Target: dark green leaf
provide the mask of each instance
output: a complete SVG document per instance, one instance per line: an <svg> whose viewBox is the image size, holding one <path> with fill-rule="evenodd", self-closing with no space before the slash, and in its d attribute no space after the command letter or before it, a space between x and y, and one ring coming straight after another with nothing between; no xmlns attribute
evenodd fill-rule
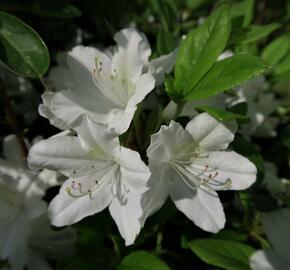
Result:
<svg viewBox="0 0 290 270"><path fill-rule="evenodd" d="M290 36L288 35L284 35L277 38L267 45L262 52L262 54L261 55L264 60L273 65L278 63L287 53L290 49Z"/></svg>
<svg viewBox="0 0 290 270"><path fill-rule="evenodd" d="M244 17L243 20L242 26L248 26L252 20L253 16L254 0L245 0L233 4L232 6L231 4L230 14L231 12L231 17L237 17L242 16Z"/></svg>
<svg viewBox="0 0 290 270"><path fill-rule="evenodd" d="M213 235L213 239L229 240L236 241L246 241L248 237L247 234L231 230L226 230L226 229L221 231L217 234Z"/></svg>
<svg viewBox="0 0 290 270"><path fill-rule="evenodd" d="M237 31L233 33L230 43L233 44L246 44L254 42L269 35L270 34L274 31L281 27L281 25L277 23L271 23L273 24L263 25L252 25L240 31Z"/></svg>
<svg viewBox="0 0 290 270"><path fill-rule="evenodd" d="M189 100L205 98L217 94L249 80L256 76L261 74L271 67L260 58L249 54L238 54L233 56L217 62L213 67L202 79L198 84L191 92L191 93L184 98L187 100Z"/></svg>
<svg viewBox="0 0 290 270"><path fill-rule="evenodd" d="M4 12L0 12L0 59L3 65L19 75L37 78L43 76L46 72L48 68L50 60L48 51L43 41L35 31L27 25L17 18Z"/></svg>
<svg viewBox="0 0 290 270"><path fill-rule="evenodd" d="M165 54L167 54L171 52L175 49L176 46L174 38L172 33L170 32L164 31L166 30L161 29L158 34L157 39L157 48L158 52L160 55Z"/></svg>
<svg viewBox="0 0 290 270"><path fill-rule="evenodd" d="M175 89L184 96L192 89L213 65L218 57L224 50L228 40L230 32L230 22L228 6L223 6L216 10L201 26L189 33L185 39L182 42L179 49L176 61L175 70Z"/></svg>
<svg viewBox="0 0 290 270"><path fill-rule="evenodd" d="M32 13L38 14L44 16L59 18L72 18L81 16L81 11L75 7L71 5L61 3L58 1L36 1L30 9L29 11Z"/></svg>
<svg viewBox="0 0 290 270"><path fill-rule="evenodd" d="M232 112L206 106L200 106L195 109L206 112L215 118L220 121L226 121L242 119L242 120L246 120L248 119L245 115L237 114Z"/></svg>
<svg viewBox="0 0 290 270"><path fill-rule="evenodd" d="M209 264L217 266L223 269L232 270L250 270L249 263L249 258L255 250L251 247L247 245L237 242L225 240L209 239L202 239L198 240L195 240L189 243L189 245L193 252L198 256L204 261Z"/></svg>
<svg viewBox="0 0 290 270"><path fill-rule="evenodd" d="M137 251L130 254L123 259L118 268L118 270L170 270L170 268L162 261L157 257L145 251Z"/></svg>

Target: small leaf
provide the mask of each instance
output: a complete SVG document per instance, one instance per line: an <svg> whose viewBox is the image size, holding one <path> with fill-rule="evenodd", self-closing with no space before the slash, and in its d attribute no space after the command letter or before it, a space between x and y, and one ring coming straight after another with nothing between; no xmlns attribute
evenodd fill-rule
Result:
<svg viewBox="0 0 290 270"><path fill-rule="evenodd" d="M200 106L195 109L200 110L206 112L215 118L219 121L224 121L237 120L241 119L242 120L246 120L248 119L246 116L238 114L232 112L219 109L206 106Z"/></svg>
<svg viewBox="0 0 290 270"><path fill-rule="evenodd" d="M236 55L217 62L213 67L202 79L195 88L193 88L190 94L184 98L187 100L200 99L215 95L226 90L243 83L253 78L254 77L263 73L271 67L259 57L248 54L236 54Z"/></svg>
<svg viewBox="0 0 290 270"><path fill-rule="evenodd" d="M247 234L231 230L227 230L225 229L216 234L212 236L212 239L231 240L234 241L246 241L248 237Z"/></svg>
<svg viewBox="0 0 290 270"><path fill-rule="evenodd" d="M281 27L281 25L277 23L271 23L273 24L263 25L252 25L239 31L233 32L230 43L233 44L246 44L254 42L269 35L270 34L274 31Z"/></svg>
<svg viewBox="0 0 290 270"><path fill-rule="evenodd" d="M182 42L179 49L176 61L175 70L175 90L185 95L192 89L213 65L220 54L222 53L226 46L230 32L230 19L228 6L222 6L213 13L201 26L189 33L185 39Z"/></svg>
<svg viewBox="0 0 290 270"><path fill-rule="evenodd" d="M255 250L251 247L247 245L238 242L226 240L208 239L202 239L198 240L195 240L189 243L191 250L199 257L204 261L209 264L220 267L223 269L232 270L250 270L249 263L249 259L252 254Z"/></svg>
<svg viewBox="0 0 290 270"><path fill-rule="evenodd" d="M130 254L123 259L118 268L118 270L170 270L170 268L162 261L157 257L145 251L137 251Z"/></svg>
<svg viewBox="0 0 290 270"><path fill-rule="evenodd" d="M45 74L48 68L50 60L47 48L40 36L31 28L19 19L11 15L4 12L0 12L0 60L4 66L19 75L24 76L38 78Z"/></svg>
<svg viewBox="0 0 290 270"><path fill-rule="evenodd" d="M243 16L244 18L242 26L248 26L252 20L253 16L254 0L245 0L243 1L242 1L232 4L230 9L231 17L238 17Z"/></svg>
<svg viewBox="0 0 290 270"><path fill-rule="evenodd" d="M288 35L284 35L277 38L271 42L266 46L262 52L261 57L266 61L272 65L277 64L280 60L284 59L283 58L287 53L290 49L290 36Z"/></svg>

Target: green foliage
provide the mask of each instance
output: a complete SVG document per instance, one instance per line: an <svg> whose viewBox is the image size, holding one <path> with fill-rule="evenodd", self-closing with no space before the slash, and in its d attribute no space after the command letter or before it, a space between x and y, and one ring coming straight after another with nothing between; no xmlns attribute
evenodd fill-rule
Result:
<svg viewBox="0 0 290 270"><path fill-rule="evenodd" d="M200 106L196 108L198 109L198 110L206 112L214 117L218 120L221 121L240 120L248 120L248 118L244 115L239 114L228 111L215 108L206 106Z"/></svg>
<svg viewBox="0 0 290 270"><path fill-rule="evenodd" d="M206 22L196 29L189 33L180 45L175 67L175 88L181 98L186 97L214 64L219 55L221 54L226 46L230 32L230 20L228 6L223 6L215 11L207 20Z"/></svg>
<svg viewBox="0 0 290 270"><path fill-rule="evenodd" d="M24 76L37 78L43 76L46 72L48 68L50 59L48 51L43 41L35 31L23 22L10 14L4 12L0 12L0 60L5 67L18 74Z"/></svg>
<svg viewBox="0 0 290 270"><path fill-rule="evenodd" d="M263 73L271 67L268 64L258 57L252 55L246 54L238 54L233 56L217 62L184 99L188 100L199 99L208 97L217 94L249 80L254 77Z"/></svg>
<svg viewBox="0 0 290 270"><path fill-rule="evenodd" d="M189 243L189 246L194 253L207 263L229 270L250 270L249 263L249 259L250 255L254 252L253 248L247 245L238 242L226 240L208 239L201 239L199 240L195 240Z"/></svg>
<svg viewBox="0 0 290 270"><path fill-rule="evenodd" d="M137 251L130 254L123 259L118 268L118 270L170 270L170 268L162 261L157 257L145 251Z"/></svg>

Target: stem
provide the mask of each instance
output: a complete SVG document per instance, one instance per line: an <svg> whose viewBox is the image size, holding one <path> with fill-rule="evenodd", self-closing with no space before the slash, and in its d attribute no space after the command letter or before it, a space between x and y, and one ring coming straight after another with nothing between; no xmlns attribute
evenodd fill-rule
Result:
<svg viewBox="0 0 290 270"><path fill-rule="evenodd" d="M22 152L22 157L26 158L28 154L28 150L23 138L23 131L20 125L15 112L12 106L11 101L7 94L6 94L2 80L0 78L0 99L5 112L8 123L12 131L15 135Z"/></svg>
<svg viewBox="0 0 290 270"><path fill-rule="evenodd" d="M179 116L185 104L184 102L181 102L177 104L177 106L175 114L173 118L173 120L177 119Z"/></svg>
<svg viewBox="0 0 290 270"><path fill-rule="evenodd" d="M156 249L155 247L156 252L160 253L162 251L162 247L163 235L162 231L159 231L157 234L156 245Z"/></svg>

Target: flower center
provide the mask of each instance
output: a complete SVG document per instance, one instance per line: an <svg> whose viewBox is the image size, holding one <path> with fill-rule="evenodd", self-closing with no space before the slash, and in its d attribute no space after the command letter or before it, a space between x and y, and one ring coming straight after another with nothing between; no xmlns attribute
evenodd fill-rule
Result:
<svg viewBox="0 0 290 270"><path fill-rule="evenodd" d="M195 164L195 160L199 159L197 160L208 158L208 155L197 152L192 152L191 159L189 160L183 160L171 158L169 163L171 167L183 181L190 189L195 190L199 188L206 190L225 190L230 188L232 182L230 178L223 180L219 180L219 172L218 168L214 168L207 164L201 165Z"/></svg>
<svg viewBox="0 0 290 270"><path fill-rule="evenodd" d="M93 197L93 194L98 192L103 185L107 184L111 185L111 190L113 197L117 197L121 203L126 203L127 199L125 197L125 193L128 193L129 191L121 180L120 166L117 162L110 160L112 161L106 161L100 164L96 165L92 165L92 169L95 171L91 173L91 177L94 177L95 174L99 176L99 178L92 181L91 180L89 185L84 185L81 179L77 180L77 179L72 180L71 185L66 187L66 191L70 197L77 198L88 196L92 201ZM73 172L73 174L77 174L77 172Z"/></svg>
<svg viewBox="0 0 290 270"><path fill-rule="evenodd" d="M134 92L135 88L133 84L127 79L123 77L121 73L115 68L109 71L103 68L103 64L97 57L95 60L96 67L93 71L93 78L100 91L109 99L117 105L123 108L126 108L128 101Z"/></svg>

